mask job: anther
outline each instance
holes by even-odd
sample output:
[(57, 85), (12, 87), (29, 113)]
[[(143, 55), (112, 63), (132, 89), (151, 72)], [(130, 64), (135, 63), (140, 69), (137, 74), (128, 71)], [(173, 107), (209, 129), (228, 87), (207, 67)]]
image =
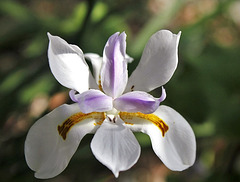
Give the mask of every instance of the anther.
[(108, 118), (111, 123), (112, 121), (112, 120), (108, 115), (107, 118)]
[(134, 91), (134, 87), (136, 86), (132, 85), (131, 90), (132, 91)]

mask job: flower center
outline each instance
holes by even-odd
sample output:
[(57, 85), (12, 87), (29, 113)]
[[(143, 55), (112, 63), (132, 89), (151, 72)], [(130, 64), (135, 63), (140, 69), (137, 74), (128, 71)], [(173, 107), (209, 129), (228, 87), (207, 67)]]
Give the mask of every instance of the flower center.
[(108, 111), (106, 111), (106, 114), (109, 116), (114, 115), (112, 116), (117, 116), (118, 115), (120, 111), (119, 111), (114, 108), (112, 110)]
[(167, 124), (160, 118), (154, 114), (144, 114), (140, 112), (132, 113), (127, 112), (123, 112), (117, 111), (114, 107), (111, 111), (103, 112), (93, 112), (86, 114), (81, 112), (74, 114), (68, 118), (60, 125), (59, 124), (57, 128), (59, 135), (64, 139), (62, 140), (66, 140), (67, 136), (68, 133), (73, 126), (77, 124), (81, 124), (80, 122), (86, 121), (87, 122), (94, 120), (94, 125), (101, 125), (106, 118), (106, 116), (111, 123), (116, 123), (117, 117), (120, 117), (123, 121), (124, 123), (129, 125), (140, 124), (141, 124), (147, 121), (146, 120), (154, 124), (161, 130), (162, 134), (163, 138), (164, 137), (169, 128)]

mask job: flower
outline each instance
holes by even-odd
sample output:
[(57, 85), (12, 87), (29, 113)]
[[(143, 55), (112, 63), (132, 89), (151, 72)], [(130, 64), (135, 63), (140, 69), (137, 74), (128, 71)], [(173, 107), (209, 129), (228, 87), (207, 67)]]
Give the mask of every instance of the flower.
[[(71, 99), (76, 103), (69, 105), (65, 104), (60, 106), (48, 114), (38, 120), (30, 129), (26, 138), (25, 145), (25, 155), (28, 166), (35, 172), (35, 177), (40, 178), (50, 178), (59, 174), (65, 169), (84, 136), (89, 133), (95, 133), (91, 142), (91, 149), (94, 155), (99, 161), (110, 169), (117, 178), (120, 171), (126, 170), (132, 167), (137, 161), (140, 155), (140, 146), (132, 132), (142, 132), (148, 134), (151, 140), (153, 149), (156, 154), (169, 169), (176, 171), (180, 171), (192, 166), (195, 160), (196, 146), (195, 136), (190, 126), (182, 116), (170, 107), (159, 104), (167, 97), (164, 89), (162, 86), (162, 97), (156, 98), (147, 93), (152, 90), (167, 83), (172, 76), (177, 66), (178, 59), (177, 54), (177, 49), (180, 37), (180, 33), (176, 35), (166, 30), (161, 30), (153, 35), (149, 40), (144, 50), (138, 66), (128, 79), (127, 64), (133, 60), (126, 53), (126, 33), (115, 33), (108, 40), (105, 46), (102, 57), (96, 54), (90, 53), (84, 55), (81, 49), (74, 45), (69, 44), (58, 36), (53, 36), (48, 32), (49, 42), (48, 56), (50, 68), (57, 81), (66, 87), (71, 89), (70, 94)], [(86, 62), (85, 58), (91, 62), (93, 69), (93, 75), (92, 75)]]

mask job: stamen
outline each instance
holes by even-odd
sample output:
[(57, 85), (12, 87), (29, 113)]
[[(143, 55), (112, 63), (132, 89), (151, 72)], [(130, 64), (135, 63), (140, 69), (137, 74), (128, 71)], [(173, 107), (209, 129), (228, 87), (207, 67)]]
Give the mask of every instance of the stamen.
[(116, 123), (116, 117), (113, 118), (113, 123)]
[(134, 91), (134, 87), (136, 86), (132, 85), (131, 90), (132, 91)]
[(112, 122), (112, 120), (108, 115), (107, 117), (110, 122)]
[(157, 126), (161, 131), (162, 132), (162, 136), (164, 137), (166, 132), (167, 132), (169, 128), (167, 124), (160, 118), (154, 114), (144, 114), (140, 112), (132, 113), (124, 112), (120, 112), (119, 114), (121, 119), (127, 124), (134, 125), (134, 123), (128, 122), (132, 120), (133, 121), (138, 119), (142, 119), (147, 120), (151, 122)]
[(112, 117), (107, 116), (108, 120), (112, 123), (116, 123), (116, 116), (110, 116)]
[(86, 114), (80, 112), (71, 116), (65, 120), (62, 124), (63, 125), (58, 125), (57, 129), (60, 136), (65, 140), (66, 140), (67, 135), (71, 128), (76, 124), (86, 119), (93, 118), (91, 119), (96, 120), (96, 123), (93, 124), (98, 125), (96, 124), (101, 125), (103, 121), (104, 121), (106, 117), (104, 113), (102, 112), (94, 112)]

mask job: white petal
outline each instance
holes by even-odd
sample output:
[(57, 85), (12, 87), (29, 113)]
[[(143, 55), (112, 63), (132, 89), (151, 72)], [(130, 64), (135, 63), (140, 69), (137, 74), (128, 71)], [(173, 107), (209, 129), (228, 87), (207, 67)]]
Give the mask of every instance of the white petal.
[(125, 61), (126, 59), (127, 63), (131, 63), (135, 60), (127, 54), (125, 56)]
[(57, 36), (53, 36), (49, 33), (48, 32), (49, 42), (48, 55), (50, 68), (53, 74), (58, 81), (60, 83), (64, 86), (78, 91), (80, 93), (89, 89), (89, 74), (90, 76), (89, 68), (85, 61), (84, 56), (80, 48), (76, 47), (78, 46), (68, 44), (66, 41)]
[[(181, 171), (193, 165), (195, 161), (196, 153), (196, 145), (195, 136), (192, 129), (185, 119), (181, 115), (171, 108), (166, 106), (161, 105), (153, 114), (157, 116), (164, 121), (168, 128), (162, 129), (163, 125), (159, 122), (153, 121), (156, 123), (151, 122), (142, 116), (143, 117), (137, 117), (134, 114), (126, 116), (122, 115), (121, 118), (126, 122), (132, 123), (127, 126), (134, 131), (140, 131), (149, 135), (151, 140), (153, 149), (156, 154), (169, 169), (176, 171)], [(164, 134), (162, 130), (166, 131)], [(154, 117), (148, 117), (151, 119)]]
[(105, 120), (94, 136), (91, 143), (91, 147), (92, 151), (95, 156), (99, 161), (110, 169), (114, 173), (115, 177), (118, 177), (120, 171), (126, 170), (132, 167), (137, 161), (140, 155), (140, 147), (138, 142), (132, 132), (126, 127), (120, 122), (122, 122), (120, 118), (117, 118), (116, 123), (112, 123), (107, 120)]
[[(28, 165), (32, 170), (36, 172), (35, 177), (44, 179), (47, 178), (51, 178), (61, 173), (65, 169), (76, 150), (82, 138), (88, 133), (93, 133), (100, 126), (96, 122), (95, 118), (91, 117), (87, 117), (83, 120), (71, 127), (67, 134), (66, 129), (59, 135), (59, 128), (69, 117), (73, 115), (75, 120), (80, 119), (79, 115), (74, 115), (80, 111), (77, 104), (72, 105), (63, 105), (57, 108), (37, 121), (30, 129), (27, 136), (25, 143), (25, 157)], [(68, 124), (73, 124), (73, 122), (68, 122)], [(64, 140), (64, 131), (66, 135)], [(68, 121), (72, 120), (70, 118)]]
[(127, 66), (127, 62), (125, 58), (126, 54), (126, 35), (124, 32), (119, 35), (119, 33), (116, 33), (111, 36), (108, 40), (104, 48), (103, 61), (101, 72), (101, 80), (103, 91), (108, 95), (114, 98), (115, 98), (121, 95), (125, 89), (127, 83), (128, 77)]
[(103, 58), (98, 55), (99, 54), (91, 53), (86, 53), (88, 54), (84, 54), (85, 58), (87, 58), (91, 62), (93, 70), (93, 74), (97, 84), (99, 84), (100, 73), (102, 64)]
[(127, 84), (126, 91), (135, 90), (139, 90), (148, 92), (154, 89), (163, 85), (169, 81), (173, 74), (177, 66), (178, 59), (177, 50), (180, 37), (180, 32), (176, 35), (167, 30), (162, 30), (152, 35), (147, 44), (144, 50), (139, 64), (130, 77)]

